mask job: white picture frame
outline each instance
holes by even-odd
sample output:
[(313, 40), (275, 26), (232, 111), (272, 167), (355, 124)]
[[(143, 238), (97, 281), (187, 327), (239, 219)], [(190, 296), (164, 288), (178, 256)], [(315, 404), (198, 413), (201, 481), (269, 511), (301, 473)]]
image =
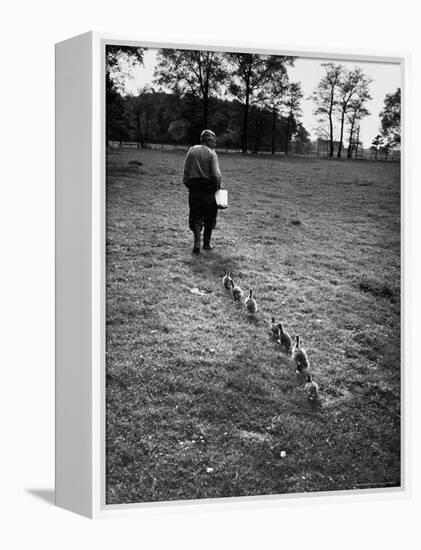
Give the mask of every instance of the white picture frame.
[[(401, 498), (409, 493), (409, 421), (408, 372), (406, 368), (405, 341), (402, 341), (401, 396), (402, 411), (401, 464), (401, 488), (365, 490), (363, 497), (359, 491), (339, 491), (335, 493), (262, 496), (180, 502), (164, 502), (110, 505), (105, 504), (105, 146), (105, 44), (142, 46), (153, 48), (169, 47), (286, 55), (341, 60), (385, 62), (399, 64), (402, 70), (402, 150), (401, 173), (402, 251), (405, 258), (405, 213), (408, 207), (406, 153), (407, 128), (406, 119), (406, 99), (410, 58), (408, 54), (386, 55), (380, 52), (332, 51), (304, 51), (265, 43), (258, 48), (236, 43), (181, 44), (145, 41), (102, 33), (90, 32), (56, 44), (56, 505), (90, 518), (101, 518), (130, 513), (139, 514), (170, 507), (189, 509), (193, 505), (211, 509), (216, 506), (228, 508), (283, 505), (292, 499), (311, 498), (321, 502), (326, 498), (340, 500), (377, 498), (379, 493), (387, 494), (389, 498)], [(405, 321), (405, 284), (407, 273), (402, 269), (402, 333), (406, 338)]]

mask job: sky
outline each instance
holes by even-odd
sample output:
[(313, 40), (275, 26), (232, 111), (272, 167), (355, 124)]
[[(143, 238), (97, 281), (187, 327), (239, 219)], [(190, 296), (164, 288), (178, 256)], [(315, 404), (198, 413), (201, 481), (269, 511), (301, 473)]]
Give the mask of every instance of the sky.
[[(380, 121), (379, 114), (383, 107), (386, 94), (394, 92), (401, 86), (401, 67), (397, 64), (390, 64), (374, 62), (346, 62), (341, 60), (337, 61), (349, 69), (359, 67), (374, 80), (370, 85), (370, 92), (373, 99), (367, 102), (367, 108), (371, 114), (363, 119), (361, 123), (360, 138), (366, 148), (370, 147), (372, 140), (379, 132)], [(324, 74), (325, 70), (321, 65), (328, 60), (301, 57), (296, 59), (294, 66), (288, 68), (289, 81), (301, 83), (304, 96), (301, 105), (303, 113), (301, 122), (310, 134), (311, 138), (315, 138), (315, 128), (319, 125), (316, 117), (313, 113), (315, 105), (309, 98)], [(153, 85), (152, 78), (158, 49), (149, 49), (144, 52), (144, 66), (136, 68), (131, 78), (126, 83), (126, 90), (131, 93), (136, 93), (139, 89), (147, 84)]]

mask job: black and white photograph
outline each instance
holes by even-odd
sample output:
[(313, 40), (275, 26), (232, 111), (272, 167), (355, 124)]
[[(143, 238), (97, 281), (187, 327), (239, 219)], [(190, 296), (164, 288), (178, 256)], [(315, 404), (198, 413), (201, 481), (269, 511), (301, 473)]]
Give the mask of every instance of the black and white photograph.
[(401, 488), (401, 64), (363, 59), (323, 58), (241, 51), (136, 46), (109, 42), (105, 48), (106, 263), (106, 446), (106, 505), (346, 491)]
[(420, 142), (421, 48), (418, 11), (415, 2), (296, 3), (165, 0), (158, 2), (21, 1), (4, 5), (1, 39), (6, 57), (2, 90), (2, 224), (3, 232), (2, 307), (2, 518), (1, 547), (37, 550), (136, 550), (269, 550), (273, 548), (340, 550), (416, 548), (421, 501), (421, 415), (419, 354), (421, 182)]

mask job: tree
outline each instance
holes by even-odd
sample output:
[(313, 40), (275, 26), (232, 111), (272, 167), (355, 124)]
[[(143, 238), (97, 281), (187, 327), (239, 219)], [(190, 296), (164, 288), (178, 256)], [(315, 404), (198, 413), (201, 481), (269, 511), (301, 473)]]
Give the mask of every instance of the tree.
[(284, 95), (288, 88), (288, 76), (286, 70), (280, 77), (271, 79), (261, 91), (261, 98), (262, 105), (270, 111), (271, 115), (271, 153), (275, 155), (276, 141), (276, 124), (281, 106), (284, 104), (285, 99)]
[(185, 137), (186, 133), (186, 124), (184, 120), (176, 120), (171, 122), (168, 128), (168, 136), (173, 140), (177, 142), (181, 142)]
[(238, 132), (228, 127), (222, 134), (218, 135), (218, 146), (229, 148), (230, 147), (237, 148), (239, 147), (240, 139)]
[(144, 50), (140, 48), (128, 46), (122, 46), (106, 45), (106, 79), (109, 86), (122, 95), (125, 95), (125, 86), (127, 79), (132, 73), (133, 69), (138, 65), (143, 65), (143, 60)]
[(354, 151), (355, 149), (355, 157), (357, 160), (358, 156), (358, 149), (363, 146), (363, 144), (360, 140), (360, 125), (358, 125), (356, 129), (356, 135), (355, 140), (353, 137), (352, 148)]
[(372, 98), (368, 93), (361, 93), (358, 98), (354, 99), (349, 102), (349, 110), (347, 114), (347, 120), (350, 126), (349, 131), (349, 137), (347, 154), (347, 158), (351, 160), (354, 144), (354, 133), (358, 128), (358, 136), (357, 141), (359, 141), (359, 133), (360, 127), (359, 122), (366, 116), (370, 114), (368, 110), (364, 107), (365, 102)]
[(326, 156), (329, 156), (331, 142), (330, 137), (329, 129), (322, 126), (319, 126), (313, 129), (316, 135), (317, 151), (317, 155), (320, 156), (321, 145), (323, 149), (326, 148)]
[(293, 143), (295, 147), (295, 153), (302, 154), (306, 151), (310, 150), (308, 146), (311, 142), (309, 133), (306, 129), (302, 124), (298, 122), (296, 126), (296, 130), (294, 132), (294, 138)]
[(107, 45), (106, 52), (106, 138), (108, 143), (112, 135), (117, 136), (121, 144), (124, 136), (126, 120), (124, 106), (122, 99), (126, 92), (126, 83), (136, 65), (143, 65), (143, 49), (134, 47)]
[(387, 139), (383, 138), (382, 147), (381, 145), (381, 150), (384, 154), (385, 155), (384, 157), (385, 161), (387, 161), (390, 150), (393, 148), (394, 144), (392, 141)]
[(382, 146), (383, 144), (383, 140), (381, 135), (379, 133), (373, 140), (371, 145), (371, 149), (374, 150), (375, 154), (375, 160), (377, 160), (379, 150)]
[(334, 133), (333, 118), (336, 107), (338, 103), (338, 92), (344, 70), (344, 66), (339, 64), (329, 63), (324, 63), (321, 65), (325, 68), (326, 73), (319, 83), (317, 87), (314, 91), (312, 97), (317, 106), (314, 112), (317, 115), (322, 115), (322, 119), (327, 116), (329, 124), (329, 142), (330, 146), (329, 153), (329, 157), (333, 157), (334, 151)]
[(200, 100), (202, 107), (202, 116), (201, 125), (208, 126), (210, 96), (217, 96), (220, 92), (226, 78), (226, 71), (222, 56), (216, 52), (200, 50), (187, 50), (161, 49), (158, 55), (154, 76), (154, 81), (159, 85), (169, 90), (180, 97), (184, 97), (188, 94)]
[(298, 122), (302, 114), (301, 103), (303, 95), (301, 84), (292, 82), (289, 86), (284, 103), (286, 111), (286, 131), (285, 154), (288, 155), (289, 146), (292, 137), (299, 127)]
[(340, 131), (339, 144), (337, 153), (337, 157), (341, 159), (341, 154), (342, 150), (345, 119), (350, 106), (351, 101), (356, 98), (361, 97), (367, 101), (370, 97), (368, 89), (369, 83), (373, 81), (363, 73), (362, 69), (356, 67), (353, 71), (344, 70), (342, 73), (339, 84), (339, 91), (337, 104), (339, 113), (340, 123)]
[(243, 119), (241, 141), (241, 148), (243, 153), (247, 153), (248, 147), (248, 120), (249, 110), (251, 105), (261, 103), (265, 96), (265, 90), (270, 83), (275, 80), (281, 80), (286, 73), (286, 67), (293, 64), (295, 58), (284, 56), (264, 56), (256, 54), (249, 54), (231, 53), (226, 55), (229, 65), (229, 70), (230, 80), (228, 86), (229, 93), (243, 105)]
[(395, 93), (387, 94), (384, 103), (384, 109), (380, 112), (381, 126), (381, 131), (382, 135), (389, 144), (389, 148), (392, 148), (400, 144), (401, 138), (401, 91), (399, 87)]
[(309, 133), (304, 126), (300, 123), (298, 123), (296, 132), (295, 133), (295, 141), (298, 143), (306, 144), (310, 142), (310, 135)]
[[(132, 122), (131, 126), (136, 128), (136, 140), (138, 148), (146, 148), (148, 140), (150, 122), (152, 114), (155, 110), (154, 106), (156, 102), (154, 97), (155, 91), (151, 86), (146, 85), (138, 91), (138, 95), (134, 96), (134, 95), (127, 96), (127, 103), (126, 108), (130, 113), (130, 118)], [(135, 124), (132, 123), (134, 119)]]

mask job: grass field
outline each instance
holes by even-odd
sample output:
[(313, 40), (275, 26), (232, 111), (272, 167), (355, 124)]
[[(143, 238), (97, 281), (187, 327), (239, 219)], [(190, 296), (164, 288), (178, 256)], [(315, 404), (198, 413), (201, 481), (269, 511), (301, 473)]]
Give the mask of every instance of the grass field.
[[(192, 235), (188, 228), (187, 191), (181, 184), (183, 157), (182, 152), (134, 151), (107, 153), (107, 371), (106, 496), (107, 504), (400, 486), (400, 164), (275, 158), (267, 156), (220, 155), (221, 172), (229, 192), (230, 207), (219, 214), (213, 250), (192, 256)], [(320, 404), (310, 405), (289, 358), (281, 355), (269, 336), (270, 317), (280, 318), (291, 335), (299, 334), (308, 353), (314, 378), (320, 386)], [(220, 282), (227, 267), (245, 292), (252, 286), (260, 309), (255, 319), (233, 303)], [(206, 292), (192, 294), (194, 287)]]

